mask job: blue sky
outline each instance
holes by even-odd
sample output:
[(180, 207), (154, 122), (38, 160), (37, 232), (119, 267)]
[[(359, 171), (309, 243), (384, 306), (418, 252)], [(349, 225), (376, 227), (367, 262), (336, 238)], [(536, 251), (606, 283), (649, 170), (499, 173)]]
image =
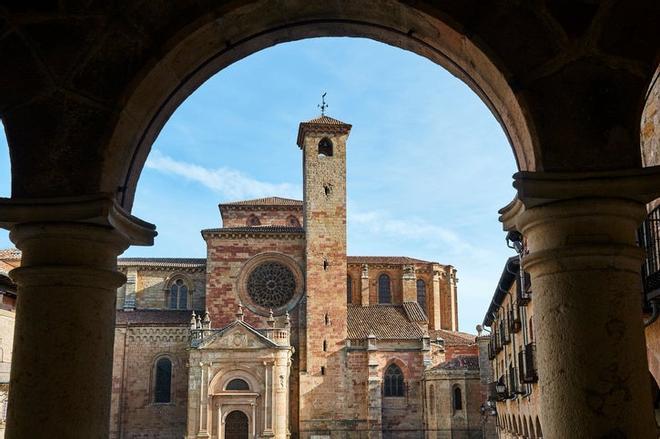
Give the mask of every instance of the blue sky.
[[(205, 257), (205, 245), (198, 231), (220, 225), (218, 202), (274, 195), (302, 198), (301, 154), (296, 144), (298, 122), (317, 117), (321, 93), (327, 92), (328, 115), (354, 125), (347, 145), (348, 245), (350, 255), (404, 255), (457, 266), (459, 279), (459, 319), (461, 330), (472, 332), (484, 316), (505, 261), (513, 252), (507, 248), (496, 212), (514, 197), (511, 175), (516, 171), (514, 156), (501, 128), (484, 104), (465, 84), (423, 57), (370, 40), (347, 38), (320, 38), (284, 44), (257, 53), (221, 71), (204, 84), (179, 107), (159, 135), (138, 185), (133, 214), (158, 226), (159, 235), (154, 247), (132, 247), (124, 256)], [(0, 196), (10, 196), (10, 179), (6, 139), (0, 135)], [(6, 231), (0, 231), (0, 248), (11, 246)]]

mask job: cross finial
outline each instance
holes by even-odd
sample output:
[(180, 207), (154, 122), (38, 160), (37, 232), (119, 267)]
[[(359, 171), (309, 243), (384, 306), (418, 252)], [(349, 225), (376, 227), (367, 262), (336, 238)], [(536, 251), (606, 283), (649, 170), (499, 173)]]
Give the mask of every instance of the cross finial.
[(322, 102), (320, 105), (316, 105), (321, 109), (321, 115), (324, 116), (325, 112), (325, 110), (328, 106), (326, 102), (325, 101), (325, 97), (327, 93), (328, 92), (324, 92), (322, 95)]

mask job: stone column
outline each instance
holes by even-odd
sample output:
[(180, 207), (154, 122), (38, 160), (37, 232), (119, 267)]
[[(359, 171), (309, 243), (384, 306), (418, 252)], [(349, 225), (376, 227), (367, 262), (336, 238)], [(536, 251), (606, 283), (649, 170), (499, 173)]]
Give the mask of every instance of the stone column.
[(520, 230), (526, 241), (526, 254), (523, 259), (523, 266), (531, 275), (540, 388), (544, 391), (539, 411), (544, 437), (620, 437), (655, 438), (655, 431), (643, 334), (640, 298), (640, 268), (644, 254), (635, 243), (635, 231), (645, 215), (644, 202), (660, 189), (660, 171), (652, 170), (641, 175), (627, 173), (581, 176), (518, 172), (515, 176), (520, 199), (501, 211), (505, 228)]
[(11, 229), (10, 238), (22, 252), (21, 267), (9, 273), (18, 285), (18, 296), (7, 432), (7, 438), (78, 437), (108, 437), (109, 430), (116, 290), (126, 279), (116, 271), (116, 259), (132, 242), (151, 244), (155, 234), (154, 227), (127, 215), (107, 196), (72, 199), (36, 200), (0, 199), (0, 226)]
[(367, 264), (363, 264), (362, 268), (361, 277), (360, 289), (361, 293), (361, 301), (360, 306), (368, 306), (370, 302), (369, 299), (370, 294), (369, 271)]
[(289, 350), (280, 350), (277, 354), (273, 367), (274, 377), (272, 384), (273, 388), (272, 392), (273, 396), (274, 412), (273, 429), (276, 439), (287, 439), (288, 433), (289, 407), (287, 403), (287, 398), (289, 390), (289, 359), (290, 355)]

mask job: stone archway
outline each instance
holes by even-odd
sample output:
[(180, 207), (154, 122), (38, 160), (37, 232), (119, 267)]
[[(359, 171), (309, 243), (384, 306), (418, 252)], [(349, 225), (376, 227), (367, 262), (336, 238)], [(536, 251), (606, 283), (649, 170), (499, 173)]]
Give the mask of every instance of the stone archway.
[[(12, 200), (0, 200), (0, 224), (12, 230), (12, 239), (23, 252), (24, 266), (12, 273), (22, 298), (17, 315), (17, 334), (26, 342), (16, 346), (8, 430), (12, 436), (36, 437), (41, 430), (56, 436), (106, 436), (111, 370), (114, 289), (125, 280), (116, 271), (116, 256), (131, 244), (151, 244), (154, 227), (128, 215), (139, 175), (152, 143), (170, 114), (197, 86), (220, 69), (256, 51), (286, 41), (319, 36), (362, 36), (411, 50), (436, 62), (464, 80), (489, 106), (508, 134), (520, 169), (527, 172), (516, 175), (516, 187), (527, 212), (515, 225), (529, 233), (529, 247), (539, 279), (537, 291), (550, 291), (566, 303), (593, 293), (602, 312), (596, 318), (584, 302), (570, 302), (596, 321), (589, 327), (576, 323), (582, 319), (551, 314), (556, 304), (538, 303), (549, 317), (547, 327), (538, 327), (539, 358), (550, 363), (559, 347), (540, 343), (560, 332), (572, 339), (565, 346), (601, 346), (622, 376), (632, 376), (631, 395), (641, 395), (627, 412), (620, 401), (611, 402), (627, 435), (640, 437), (649, 420), (634, 407), (649, 406), (640, 388), (646, 376), (628, 366), (642, 361), (638, 306), (633, 299), (639, 255), (633, 249), (633, 232), (644, 202), (660, 187), (657, 168), (640, 172), (639, 124), (644, 98), (658, 60), (656, 24), (660, 18), (654, 1), (629, 2), (617, 0), (573, 7), (573, 2), (533, 3), (367, 0), (363, 2), (310, 0), (195, 2), (181, 0), (163, 3), (139, 2), (126, 6), (99, 4), (58, 8), (6, 5), (1, 10), (0, 56), (8, 57), (0, 74), (0, 112), (7, 134), (12, 162)], [(546, 411), (542, 420), (547, 435), (567, 436), (561, 432), (579, 421), (588, 426), (585, 435), (603, 435), (616, 425), (614, 418), (599, 424), (588, 408), (577, 403), (573, 422), (559, 422), (560, 405)], [(539, 372), (541, 382), (557, 386), (545, 396), (559, 405), (565, 391), (580, 388)], [(596, 267), (608, 282), (583, 285), (571, 296), (577, 280), (589, 278)], [(561, 352), (561, 358), (572, 365), (580, 363), (580, 349)], [(616, 332), (608, 331), (609, 309), (618, 310)], [(66, 368), (51, 367), (64, 355), (71, 359)], [(595, 364), (591, 376), (606, 372), (603, 364)], [(48, 347), (35, 340), (50, 339)]]
[(234, 410), (228, 414), (224, 421), (224, 432), (223, 439), (248, 439), (249, 435), (249, 420), (247, 415), (239, 410)]

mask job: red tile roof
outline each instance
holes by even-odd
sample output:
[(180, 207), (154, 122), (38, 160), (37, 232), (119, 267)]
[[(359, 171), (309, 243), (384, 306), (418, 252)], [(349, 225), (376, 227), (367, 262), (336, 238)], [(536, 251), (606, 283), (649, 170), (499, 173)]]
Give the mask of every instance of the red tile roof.
[(459, 370), (463, 369), (470, 370), (479, 370), (479, 360), (478, 356), (457, 356), (434, 367), (432, 369), (439, 370)]
[(349, 125), (339, 120), (338, 120), (325, 115), (321, 116), (313, 119), (302, 123), (307, 124), (317, 124), (338, 125)]
[(431, 341), (441, 337), (444, 340), (445, 346), (472, 345), (476, 343), (476, 336), (472, 334), (457, 331), (441, 330), (430, 330), (429, 334)]
[(420, 305), (416, 302), (404, 302), (403, 307), (409, 320), (415, 322), (419, 322), (428, 323), (428, 319), (424, 311)]
[(410, 264), (431, 264), (436, 262), (422, 260), (408, 257), (400, 256), (348, 256), (347, 259), (348, 264), (399, 264), (403, 265)]
[(425, 336), (424, 332), (419, 325), (411, 321), (402, 305), (371, 305), (367, 306), (349, 306), (347, 316), (348, 339), (365, 339), (372, 333), (378, 339), (419, 339)]
[(204, 268), (206, 265), (206, 258), (118, 258), (118, 266), (154, 266), (161, 267), (184, 268)]
[(220, 207), (229, 206), (229, 207), (234, 206), (302, 206), (303, 202), (300, 200), (278, 197), (266, 197), (264, 198), (253, 199), (247, 200), (242, 200), (226, 203), (222, 203), (219, 205)]
[(21, 257), (21, 251), (17, 249), (13, 248), (9, 249), (0, 249), (0, 259), (20, 259)]

